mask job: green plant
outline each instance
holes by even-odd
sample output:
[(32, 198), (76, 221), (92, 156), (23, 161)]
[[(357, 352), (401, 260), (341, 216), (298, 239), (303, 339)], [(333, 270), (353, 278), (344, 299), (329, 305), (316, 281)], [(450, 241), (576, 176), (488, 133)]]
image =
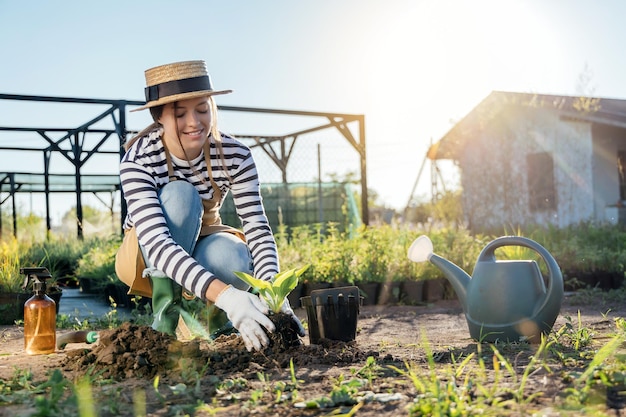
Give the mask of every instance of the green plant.
[(72, 383), (63, 376), (60, 370), (56, 369), (50, 375), (48, 380), (35, 388), (35, 392), (41, 393), (35, 397), (35, 404), (36, 412), (31, 416), (46, 416), (63, 415), (67, 408), (71, 403), (75, 403), (76, 399), (74, 396), (66, 397), (64, 393), (72, 388)]
[(358, 277), (358, 272), (354, 267), (358, 262), (355, 256), (356, 251), (358, 247), (357, 240), (350, 238), (348, 234), (340, 230), (337, 223), (328, 222), (325, 228), (321, 225), (316, 225), (316, 233), (311, 235), (313, 239), (308, 261), (312, 263), (311, 282), (332, 283), (336, 281), (351, 283)]
[(57, 279), (72, 277), (78, 265), (79, 260), (89, 249), (96, 240), (89, 240), (83, 241), (74, 239), (51, 237), (47, 240), (42, 242), (34, 242), (29, 248), (23, 252), (20, 258), (22, 266), (35, 266), (46, 267), (54, 278)]
[(544, 393), (537, 391), (529, 395), (525, 395), (525, 390), (528, 383), (530, 373), (541, 367), (540, 359), (548, 346), (548, 341), (543, 337), (540, 344), (539, 344), (535, 353), (531, 358), (527, 366), (525, 367), (521, 378), (518, 377), (513, 365), (503, 357), (499, 350), (495, 348), (495, 346), (491, 345), (494, 355), (498, 359), (498, 363), (504, 364), (504, 365), (510, 374), (513, 382), (514, 388), (509, 390), (515, 402), (519, 404), (530, 403), (537, 397), (542, 395)]
[(582, 348), (590, 345), (592, 341), (593, 331), (589, 328), (582, 325), (581, 315), (579, 309), (578, 316), (577, 325), (573, 325), (571, 316), (565, 316), (566, 324), (562, 328), (557, 331), (557, 334), (561, 335), (568, 340), (574, 349), (578, 351)]
[(0, 293), (11, 293), (22, 292), (21, 288), (24, 282), (24, 277), (20, 273), (20, 262), (19, 255), (24, 249), (24, 245), (19, 242), (15, 239), (0, 242)]
[(330, 399), (334, 406), (343, 405), (354, 405), (358, 403), (356, 398), (359, 392), (359, 388), (363, 387), (363, 382), (358, 379), (351, 379), (345, 382), (343, 374), (341, 374), (335, 379), (333, 379), (333, 388), (330, 394)]
[(372, 381), (376, 378), (380, 371), (380, 366), (376, 363), (376, 359), (372, 356), (368, 356), (365, 365), (359, 369), (354, 371), (354, 376), (359, 376), (366, 379), (370, 388), (372, 388)]
[(0, 379), (0, 401), (7, 403), (19, 404), (28, 402), (32, 397), (30, 393), (35, 387), (33, 384), (33, 374), (31, 370), (21, 369), (15, 368), (12, 377), (6, 380)]
[(297, 286), (299, 277), (309, 268), (309, 264), (299, 269), (293, 269), (281, 272), (277, 274), (272, 281), (267, 281), (256, 278), (247, 273), (236, 271), (235, 274), (241, 279), (257, 291), (260, 297), (265, 300), (270, 310), (275, 313), (279, 313), (287, 295)]
[(115, 236), (107, 239), (94, 239), (90, 246), (89, 250), (79, 259), (75, 272), (76, 276), (82, 280), (88, 280), (90, 284), (90, 290), (98, 292), (102, 291), (111, 284), (119, 286), (125, 285), (117, 278), (115, 271), (115, 255), (121, 243), (119, 237)]

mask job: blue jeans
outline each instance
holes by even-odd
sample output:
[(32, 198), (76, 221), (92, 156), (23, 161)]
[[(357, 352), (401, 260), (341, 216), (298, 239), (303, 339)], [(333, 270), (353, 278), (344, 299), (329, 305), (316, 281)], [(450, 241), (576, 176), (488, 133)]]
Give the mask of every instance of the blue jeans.
[[(220, 232), (204, 237), (199, 237), (203, 212), (203, 206), (197, 190), (189, 182), (179, 180), (168, 183), (160, 189), (158, 194), (161, 206), (171, 235), (175, 242), (191, 255), (196, 261), (222, 281), (246, 292), (250, 287), (235, 275), (234, 270), (253, 274), (253, 260), (247, 244), (235, 235), (227, 232)], [(141, 247), (147, 268), (154, 268), (148, 259), (145, 249)]]

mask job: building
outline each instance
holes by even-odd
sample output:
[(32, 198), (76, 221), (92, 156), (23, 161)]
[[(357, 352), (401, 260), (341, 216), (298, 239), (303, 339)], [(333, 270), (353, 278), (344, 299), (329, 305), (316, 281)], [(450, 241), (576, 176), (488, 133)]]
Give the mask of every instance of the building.
[(453, 159), (460, 169), (464, 215), (471, 230), (499, 230), (534, 225), (564, 227), (582, 222), (626, 223), (626, 159), (626, 100), (601, 98), (517, 93), (494, 91), (429, 149), (429, 159)]

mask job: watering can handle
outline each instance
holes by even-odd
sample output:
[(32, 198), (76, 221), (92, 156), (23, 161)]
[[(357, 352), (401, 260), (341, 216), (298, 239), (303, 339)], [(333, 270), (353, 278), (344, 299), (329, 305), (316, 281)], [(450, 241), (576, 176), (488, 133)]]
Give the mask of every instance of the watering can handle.
[(549, 275), (549, 282), (544, 299), (539, 307), (535, 309), (535, 313), (542, 311), (553, 297), (561, 298), (563, 293), (563, 280), (560, 268), (551, 254), (540, 244), (528, 238), (520, 236), (504, 236), (495, 239), (485, 246), (478, 257), (478, 262), (485, 261), (496, 262), (495, 250), (504, 246), (522, 246), (533, 250), (539, 254), (546, 264)]

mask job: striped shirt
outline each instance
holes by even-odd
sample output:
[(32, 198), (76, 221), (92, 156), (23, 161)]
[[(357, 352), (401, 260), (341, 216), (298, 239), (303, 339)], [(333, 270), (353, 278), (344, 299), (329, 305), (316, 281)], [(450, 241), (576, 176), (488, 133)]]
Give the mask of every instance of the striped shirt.
[[(135, 226), (139, 242), (146, 250), (151, 264), (201, 299), (205, 299), (207, 288), (215, 276), (203, 267), (171, 238), (158, 198), (157, 191), (169, 182), (165, 151), (161, 138), (164, 129), (159, 128), (135, 141), (127, 151), (120, 164), (120, 175), (122, 188), (129, 212), (124, 223), (125, 230)], [(222, 134), (222, 146), (227, 176), (215, 144), (211, 140), (210, 153), (212, 175), (222, 194), (221, 206), (228, 191), (232, 192), (234, 202), (254, 263), (255, 277), (270, 281), (279, 270), (277, 248), (262, 202), (257, 171), (250, 149), (232, 137)], [(196, 175), (187, 162), (171, 155), (175, 175), (180, 180), (185, 180), (195, 186), (202, 199), (211, 199), (213, 193), (203, 153), (190, 162), (204, 182)]]

